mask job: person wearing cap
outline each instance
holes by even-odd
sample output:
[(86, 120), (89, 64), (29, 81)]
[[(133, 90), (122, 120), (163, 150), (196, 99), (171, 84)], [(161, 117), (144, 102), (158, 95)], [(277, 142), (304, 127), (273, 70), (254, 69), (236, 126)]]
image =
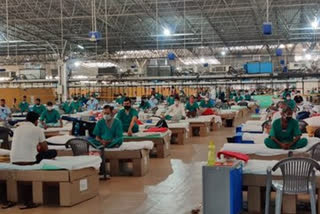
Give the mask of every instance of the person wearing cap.
[(50, 127), (63, 127), (63, 124), (61, 119), (60, 116), (59, 112), (55, 109), (54, 110), (53, 104), (52, 102), (48, 102), (47, 105), (47, 110), (42, 113), (40, 119), (42, 125), (44, 129), (46, 129)]
[(23, 100), (19, 105), (20, 112), (24, 113), (22, 112), (28, 112), (29, 110), (29, 105), (27, 101), (27, 97), (25, 96), (23, 96)]
[(41, 115), (46, 109), (46, 107), (42, 104), (41, 103), (40, 97), (39, 99), (38, 97), (35, 101), (35, 105), (33, 106), (32, 111), (36, 113), (40, 116), (41, 116)]
[(289, 107), (284, 108), (281, 113), (281, 118), (275, 120), (272, 124), (271, 131), (270, 129), (269, 137), (265, 139), (265, 144), (268, 148), (277, 149), (283, 149), (287, 150), (292, 149), (297, 149), (302, 148), (306, 146), (308, 142), (306, 138), (301, 138), (302, 134), (300, 130), (298, 121), (292, 118), (293, 112), (291, 108)]

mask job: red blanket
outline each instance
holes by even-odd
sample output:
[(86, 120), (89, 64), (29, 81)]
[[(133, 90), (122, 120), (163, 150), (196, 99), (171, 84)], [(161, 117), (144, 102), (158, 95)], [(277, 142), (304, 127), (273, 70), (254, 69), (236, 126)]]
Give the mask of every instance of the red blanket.
[(146, 130), (143, 131), (145, 132), (159, 132), (163, 133), (168, 131), (168, 128), (163, 128), (154, 127), (150, 128)]
[(235, 158), (239, 160), (244, 160), (242, 161), (248, 162), (249, 158), (250, 159), (248, 155), (242, 153), (229, 151), (223, 151), (219, 152), (217, 156), (218, 156), (219, 159), (222, 154), (226, 157)]

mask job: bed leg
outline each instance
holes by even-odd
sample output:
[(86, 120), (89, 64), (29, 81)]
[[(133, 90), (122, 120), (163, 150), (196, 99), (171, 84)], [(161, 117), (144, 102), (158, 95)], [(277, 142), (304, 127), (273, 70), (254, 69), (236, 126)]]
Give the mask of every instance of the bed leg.
[(43, 183), (39, 181), (33, 181), (32, 184), (32, 189), (33, 199), (33, 203), (38, 204), (43, 204)]
[(120, 165), (119, 160), (115, 159), (111, 159), (110, 162), (110, 175), (113, 176), (119, 176), (120, 174)]

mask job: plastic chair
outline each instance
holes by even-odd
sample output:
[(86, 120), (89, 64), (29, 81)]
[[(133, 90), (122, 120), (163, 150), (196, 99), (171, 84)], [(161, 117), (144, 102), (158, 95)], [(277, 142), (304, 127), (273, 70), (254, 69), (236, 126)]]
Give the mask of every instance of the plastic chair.
[(66, 144), (67, 149), (70, 146), (72, 150), (74, 156), (88, 155), (89, 153), (89, 144), (87, 140), (80, 138), (73, 138), (75, 139), (70, 139)]
[[(282, 195), (287, 194), (294, 195), (304, 193), (310, 193), (310, 199), (312, 214), (316, 214), (315, 189), (316, 182), (315, 179), (315, 169), (320, 171), (320, 165), (316, 161), (309, 158), (288, 158), (278, 162), (272, 169), (268, 169), (267, 172), (266, 198), (265, 209), (265, 214), (269, 214), (269, 209), (271, 188), (276, 189), (276, 214), (280, 214), (282, 205)], [(275, 172), (275, 171), (280, 168), (282, 175), (282, 180), (272, 180), (272, 176), (271, 172)]]
[(100, 150), (100, 156), (102, 160), (100, 168), (100, 174), (104, 175), (103, 176), (104, 181), (105, 180), (107, 179), (106, 162), (105, 155), (104, 146), (97, 148), (88, 141), (86, 139), (80, 138), (73, 138), (75, 139), (70, 139), (66, 144), (66, 146), (68, 149), (70, 145), (71, 148), (74, 156), (88, 155), (89, 153), (89, 147), (90, 145)]
[(306, 151), (310, 153), (311, 153), (311, 158), (316, 161), (320, 161), (320, 142), (319, 142), (314, 145), (308, 150)]

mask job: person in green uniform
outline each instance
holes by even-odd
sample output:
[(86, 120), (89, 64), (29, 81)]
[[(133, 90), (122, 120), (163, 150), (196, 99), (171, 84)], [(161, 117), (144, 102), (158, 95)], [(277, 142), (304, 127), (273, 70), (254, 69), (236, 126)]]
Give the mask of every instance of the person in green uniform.
[(158, 91), (155, 95), (155, 97), (159, 102), (162, 101), (162, 93), (161, 95)]
[(40, 118), (41, 123), (44, 129), (46, 129), (50, 127), (63, 127), (63, 124), (58, 111), (54, 109), (53, 104), (52, 102), (48, 102), (47, 105), (47, 110), (43, 112)]
[(86, 105), (86, 104), (88, 101), (88, 100), (83, 93), (79, 99), (79, 103), (80, 101), (81, 106)]
[(201, 100), (200, 105), (201, 108), (213, 108), (213, 105), (211, 101), (210, 103), (210, 99), (207, 97), (204, 98), (206, 99)]
[(147, 98), (143, 96), (142, 99), (141, 103), (140, 104), (139, 109), (143, 110), (144, 111), (150, 109), (151, 107), (150, 103), (149, 103)]
[(71, 101), (69, 97), (63, 104), (62, 106), (62, 110), (66, 113), (64, 114), (70, 114), (71, 113), (71, 109), (70, 104), (71, 106)]
[(23, 100), (19, 105), (20, 112), (24, 113), (22, 112), (28, 112), (29, 110), (29, 105), (27, 101), (27, 97), (25, 96), (23, 96)]
[(42, 102), (41, 101), (40, 98), (37, 98), (35, 102), (35, 106), (34, 104), (32, 111), (36, 113), (40, 116), (42, 115), (42, 114), (46, 109), (44, 105), (40, 103)]
[(120, 120), (114, 117), (113, 111), (113, 107), (108, 105), (105, 105), (103, 109), (103, 115), (104, 113), (103, 119), (99, 120), (96, 125), (93, 131), (93, 133), (96, 137), (97, 142), (98, 141), (107, 148), (117, 148), (121, 146), (123, 142), (123, 135), (122, 124)]
[(169, 107), (170, 106), (174, 104), (174, 95), (170, 95), (167, 99), (167, 103)]
[(289, 107), (294, 111), (296, 110), (296, 102), (295, 101), (291, 99), (291, 95), (289, 94), (288, 93), (285, 100), (285, 104)]
[(131, 99), (127, 97), (124, 101), (123, 103), (124, 109), (122, 109), (118, 112), (117, 117), (122, 123), (123, 131), (128, 133), (129, 136), (132, 136), (133, 133), (135, 133), (139, 132), (139, 127), (137, 123), (138, 117), (138, 111), (131, 107)]
[(234, 90), (230, 92), (229, 98), (230, 100), (234, 100), (236, 98), (237, 94), (235, 90)]
[(245, 92), (245, 101), (251, 101), (252, 97), (251, 99), (251, 96), (247, 90)]
[(81, 112), (81, 106), (80, 102), (79, 102), (77, 97), (76, 96), (70, 105), (70, 112), (73, 113)]
[(270, 133), (268, 138), (266, 138), (264, 143), (268, 148), (277, 149), (286, 149), (284, 150), (293, 149), (297, 149), (302, 148), (306, 146), (308, 142), (306, 138), (301, 138), (302, 133), (301, 132), (299, 128), (299, 124), (298, 121), (292, 118), (293, 112), (291, 108), (290, 107), (286, 107), (282, 112), (281, 114), (281, 118), (274, 121), (272, 125)]
[(290, 95), (291, 93), (288, 88), (286, 88), (283, 93), (282, 96), (283, 99), (286, 99), (287, 95)]
[(189, 103), (188, 101), (185, 107), (187, 111), (187, 117), (196, 117), (198, 113), (199, 107), (197, 103), (196, 101), (195, 103), (195, 98), (192, 94), (189, 99)]
[(235, 98), (235, 102), (237, 103), (243, 101), (243, 97), (241, 95), (239, 91)]

